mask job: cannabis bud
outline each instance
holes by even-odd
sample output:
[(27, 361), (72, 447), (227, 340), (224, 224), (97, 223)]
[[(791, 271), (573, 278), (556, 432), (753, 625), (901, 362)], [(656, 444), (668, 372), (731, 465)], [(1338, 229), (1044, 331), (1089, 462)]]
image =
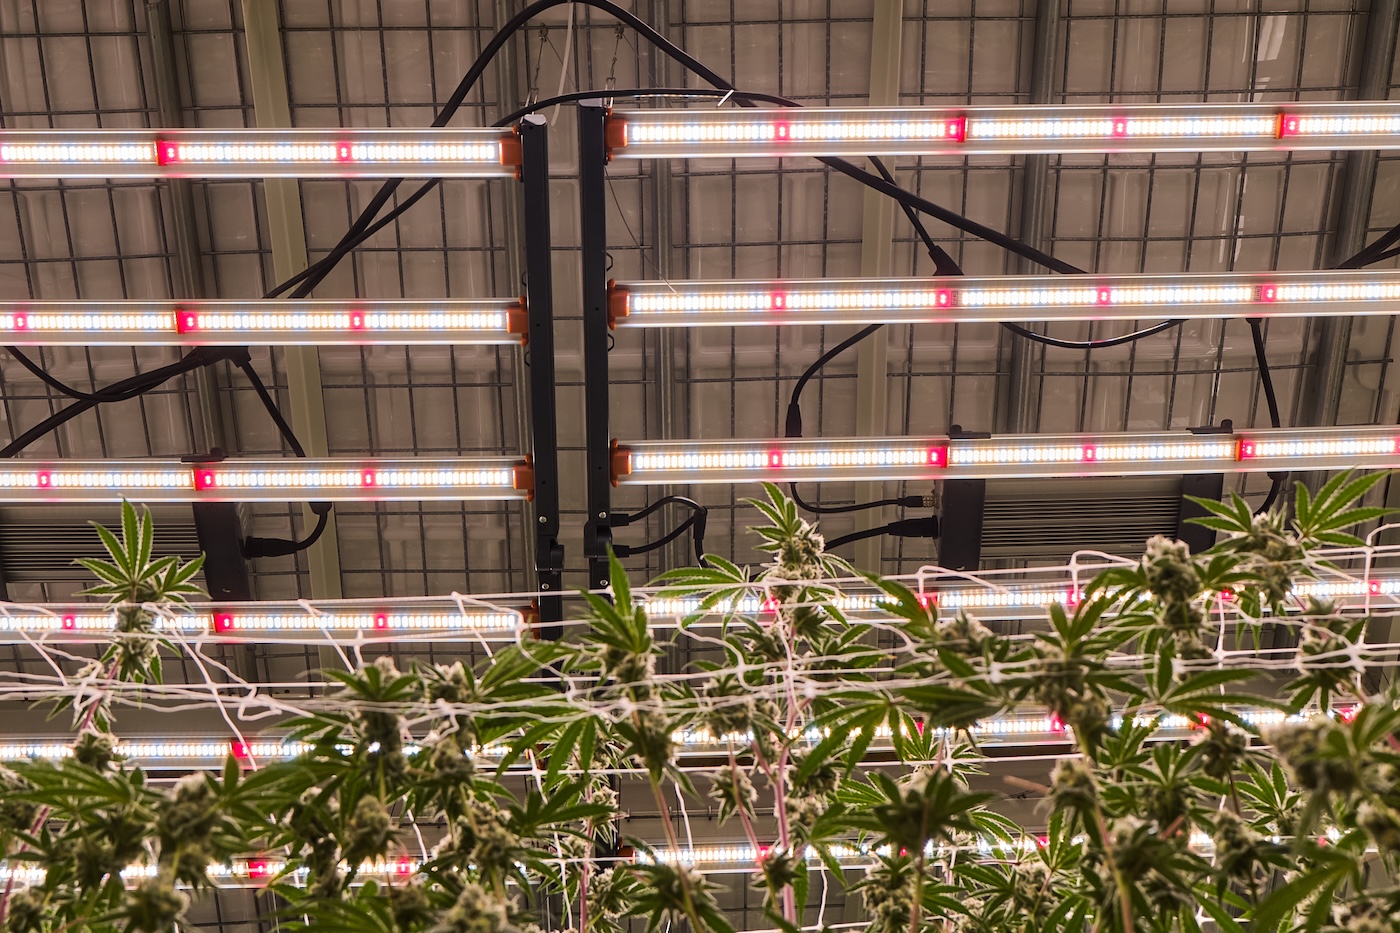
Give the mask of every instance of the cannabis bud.
[(386, 850), (392, 826), (391, 816), (383, 803), (376, 797), (366, 795), (358, 801), (347, 824), (348, 841), (347, 848), (347, 859), (353, 864), (367, 857), (381, 856)]
[(1059, 761), (1051, 775), (1052, 788), (1050, 794), (1050, 798), (1055, 809), (1089, 810), (1096, 806), (1098, 797), (1097, 782), (1091, 765), (1082, 758), (1066, 758)]
[(141, 882), (127, 894), (124, 913), (128, 922), (127, 929), (144, 933), (162, 933), (171, 929), (188, 905), (188, 897), (176, 890), (170, 881), (159, 877)]
[(722, 768), (714, 774), (709, 795), (719, 802), (719, 817), (722, 822), (739, 812), (751, 812), (758, 799), (758, 793), (745, 770), (737, 768)]
[(1162, 602), (1170, 604), (1188, 603), (1202, 592), (1202, 582), (1186, 543), (1158, 535), (1149, 540), (1141, 563), (1147, 580), (1148, 590)]
[(85, 730), (79, 736), (73, 747), (73, 758), (79, 763), (97, 770), (105, 770), (116, 758), (115, 747), (116, 741), (111, 735), (90, 730)]

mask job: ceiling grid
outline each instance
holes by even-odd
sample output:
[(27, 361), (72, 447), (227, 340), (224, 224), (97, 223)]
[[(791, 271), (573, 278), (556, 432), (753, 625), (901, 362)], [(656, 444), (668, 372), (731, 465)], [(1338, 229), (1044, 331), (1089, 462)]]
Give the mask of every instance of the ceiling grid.
[[(1339, 156), (1295, 151), (1287, 154), (1062, 156), (1049, 159), (1045, 240), (1056, 255), (1100, 272), (1314, 269), (1325, 254)], [(1360, 0), (1064, 2), (1056, 99), (1066, 102), (1339, 99), (1350, 94)], [(859, 272), (861, 192), (808, 159), (674, 162), (658, 187), (652, 163), (615, 162), (609, 180), (611, 275), (653, 278), (661, 242), (674, 277), (843, 276)], [(292, 119), (297, 126), (425, 126), (510, 4), (416, 0), (319, 0), (280, 6)], [(509, 347), (323, 347), (320, 352), (332, 455), (487, 455), (520, 452), (518, 379)], [(1091, 352), (1036, 348), (1032, 361), (1043, 430), (1103, 431), (1267, 422), (1244, 322), (1196, 321), (1130, 346)], [(686, 330), (671, 338), (666, 367), (655, 336), (618, 330), (612, 355), (614, 434), (628, 438), (776, 436), (791, 388), (801, 371), (853, 328)], [(0, 272), (6, 297), (165, 297), (172, 287), (169, 207), (159, 182), (8, 182), (0, 222)], [(153, 121), (149, 56), (139, 3), (0, 2), (4, 126), (145, 126)], [(670, 0), (664, 7), (672, 39), (746, 88), (783, 93), (807, 104), (863, 104), (868, 93), (871, 4), (852, 0)], [(514, 505), (347, 505), (340, 507), (342, 583), (348, 596), (516, 589), (525, 583), (523, 517)], [(478, 297), (519, 293), (507, 270), (505, 182), (450, 179), (339, 267), (316, 293), (326, 297)], [(1034, 0), (906, 0), (899, 100), (911, 104), (1029, 101)], [(889, 429), (915, 434), (991, 429), (1006, 382), (1010, 342), (994, 324), (890, 326)], [(559, 6), (517, 39), (519, 87), (538, 97), (573, 88), (643, 86), (655, 80), (653, 55), (601, 14)], [(252, 106), (240, 5), (223, 0), (171, 2), (185, 123), (205, 127), (252, 125)], [(267, 223), (257, 181), (205, 180), (192, 183), (208, 287), (222, 297), (253, 297), (273, 285)], [(567, 106), (552, 114), (562, 467), (567, 477), (582, 465), (574, 120)], [(179, 455), (197, 447), (200, 421), (192, 380), (82, 417), (34, 451), (68, 456)], [(988, 225), (1014, 231), (1021, 204), (1019, 157), (891, 159), (899, 183)], [(1392, 322), (1380, 317), (1356, 322), (1342, 422), (1375, 422), (1393, 418)], [(309, 259), (324, 257), (374, 190), (370, 181), (301, 181)], [(1268, 349), (1288, 425), (1300, 423), (1316, 327), (1298, 319), (1267, 324)], [(43, 349), (44, 365), (88, 388), (173, 359), (170, 349)], [(803, 400), (807, 436), (852, 434), (855, 354), (836, 359), (809, 386)], [(231, 445), (239, 455), (287, 453), (239, 372), (219, 366)], [(13, 435), (52, 413), (63, 401), (13, 366), (2, 375), (0, 415)], [(735, 491), (717, 487), (688, 490), (714, 511), (707, 546), (750, 559)], [(933, 223), (932, 234), (973, 275), (1005, 272), (1009, 260), (996, 248)], [(305, 562), (284, 557), (256, 564), (257, 594), (269, 597), (307, 593)], [(906, 221), (895, 218), (895, 271), (926, 276), (933, 267)], [(496, 77), (489, 72), (453, 125), (482, 125), (501, 116)], [(1371, 233), (1392, 222), (1397, 159), (1380, 156)], [(297, 508), (257, 505), (250, 531), (270, 536), (304, 531)], [(909, 569), (935, 556), (928, 541), (885, 541), (882, 570)], [(254, 363), (286, 402), (285, 354), (254, 348)], [(1051, 333), (1071, 340), (1114, 335), (1132, 324), (1050, 324)], [(618, 535), (627, 544), (657, 538), (675, 518), (663, 513)], [(854, 487), (838, 484), (804, 491), (825, 504), (851, 500)], [(654, 572), (681, 553), (675, 548), (635, 558), (639, 572)], [(581, 521), (581, 490), (564, 488), (566, 519)], [(619, 490), (620, 509), (643, 506), (647, 491)], [(822, 522), (831, 535), (850, 530), (850, 519), (833, 515)], [(568, 568), (583, 571), (582, 555), (572, 548)], [(54, 72), (57, 59), (88, 63)], [(672, 66), (671, 83), (695, 83)]]

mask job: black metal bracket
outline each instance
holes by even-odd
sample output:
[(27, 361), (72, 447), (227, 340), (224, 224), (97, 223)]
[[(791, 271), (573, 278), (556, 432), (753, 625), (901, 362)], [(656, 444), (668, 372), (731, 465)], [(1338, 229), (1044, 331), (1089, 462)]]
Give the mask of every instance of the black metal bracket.
[(1234, 433), (1233, 423), (1232, 419), (1223, 419), (1219, 425), (1210, 425), (1191, 427), (1187, 429), (1189, 433), (1197, 435), (1228, 435)]
[(523, 187), (523, 217), (525, 232), (525, 248), (532, 442), (532, 461), (534, 477), (533, 510), (536, 573), (541, 596), (538, 604), (543, 638), (558, 637), (559, 628), (550, 624), (563, 621), (562, 580), (564, 550), (558, 539), (560, 526), (552, 273), (552, 253), (547, 122), (541, 115), (524, 116), (517, 128), (521, 146), (519, 178)]
[(611, 443), (609, 424), (609, 334), (606, 232), (606, 121), (609, 111), (600, 99), (581, 101), (578, 105), (579, 171), (584, 355), (587, 519), (584, 528), (584, 553), (589, 563), (590, 587), (605, 587), (609, 583), (607, 552), (612, 542), (611, 517)]

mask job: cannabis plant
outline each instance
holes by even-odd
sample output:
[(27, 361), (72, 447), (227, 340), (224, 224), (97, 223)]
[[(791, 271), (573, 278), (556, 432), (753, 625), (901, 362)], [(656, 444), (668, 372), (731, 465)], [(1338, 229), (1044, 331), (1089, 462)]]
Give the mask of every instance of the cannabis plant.
[[(186, 594), (197, 565), (150, 561), (149, 521), (124, 517), (123, 540), (104, 534), (112, 559), (89, 566), (126, 619), (80, 689), (59, 691), (79, 717), (71, 758), (20, 763), (2, 775), (0, 834), (10, 867), (37, 868), (4, 896), (7, 930), (171, 930), (219, 884), (215, 864), (256, 858), (282, 928), (327, 931), (533, 933), (541, 924), (589, 933), (671, 929), (731, 933), (730, 894), (706, 865), (684, 857), (688, 811), (710, 808), (750, 861), (741, 867), (763, 903), (764, 925), (790, 933), (822, 923), (822, 902), (840, 885), (863, 906), (867, 933), (1194, 933), (1199, 930), (1400, 931), (1400, 889), (1391, 883), (1400, 854), (1400, 698), (1390, 685), (1373, 686), (1394, 648), (1367, 643), (1368, 613), (1305, 595), (1307, 585), (1355, 555), (1349, 528), (1382, 515), (1361, 503), (1380, 478), (1339, 476), (1311, 495), (1300, 486), (1291, 507), (1255, 515), (1242, 498), (1202, 503), (1221, 543), (1200, 554), (1162, 537), (1148, 542), (1141, 560), (1114, 564), (1026, 630), (938, 607), (937, 592), (860, 572), (827, 550), (821, 533), (776, 486), (752, 502), (763, 563), (749, 568), (715, 556), (635, 590), (615, 559), (608, 594), (582, 594), (583, 618), (562, 641), (520, 640), (475, 665), (396, 662), (381, 657), (324, 676), (327, 694), (298, 704), (278, 730), (308, 750), (250, 771), (241, 760), (162, 788), (114, 754), (105, 685), (136, 691), (159, 679), (160, 616)], [(1041, 721), (1052, 753), (1023, 757), (1015, 776), (997, 781), (986, 723), (1016, 718)], [(637, 839), (642, 817), (656, 817), (660, 833)], [(1010, 795), (1035, 799), (1030, 817)]]

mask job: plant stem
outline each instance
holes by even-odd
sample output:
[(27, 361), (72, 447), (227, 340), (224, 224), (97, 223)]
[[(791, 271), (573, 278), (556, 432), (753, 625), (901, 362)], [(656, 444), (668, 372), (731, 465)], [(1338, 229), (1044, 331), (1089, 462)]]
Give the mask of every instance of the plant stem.
[(1103, 843), (1105, 854), (1109, 862), (1113, 866), (1112, 871), (1119, 896), (1121, 917), (1122, 917), (1124, 933), (1133, 933), (1134, 929), (1129, 890), (1126, 880), (1121, 870), (1113, 860), (1113, 851), (1105, 820), (1101, 809), (1096, 807), (1094, 812)]
[[(670, 811), (660, 787), (659, 782), (649, 777), (649, 783), (656, 801), (671, 851), (676, 853), (680, 852), (679, 841), (671, 821)], [(684, 910), (692, 925), (693, 933), (701, 933), (705, 928), (699, 919), (690, 890), (690, 880), (685, 866), (677, 861), (677, 875), (680, 881)]]

